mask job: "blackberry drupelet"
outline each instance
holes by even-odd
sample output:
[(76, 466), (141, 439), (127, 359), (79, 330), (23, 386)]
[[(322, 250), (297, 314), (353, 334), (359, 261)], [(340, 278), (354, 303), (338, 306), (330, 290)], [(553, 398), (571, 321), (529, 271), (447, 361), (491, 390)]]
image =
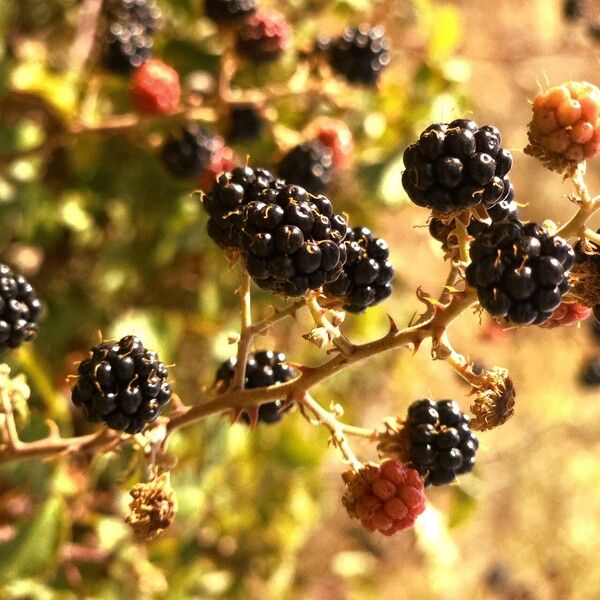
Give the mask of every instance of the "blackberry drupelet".
[(258, 11), (251, 15), (241, 26), (236, 35), (236, 49), (239, 55), (258, 62), (266, 62), (275, 60), (281, 57), (290, 43), (291, 33), (290, 25), (282, 14), (277, 12), (266, 12)]
[(108, 70), (120, 74), (129, 74), (133, 69), (142, 65), (152, 56), (153, 36), (158, 26), (161, 15), (159, 8), (154, 2), (146, 0), (115, 0), (108, 5), (107, 18), (108, 26), (102, 58), (103, 64)]
[(253, 13), (256, 9), (256, 0), (205, 0), (205, 15), (209, 18), (217, 23), (230, 23), (244, 18)]
[(443, 485), (453, 482), (456, 476), (471, 471), (475, 464), (475, 456), (479, 445), (477, 438), (469, 429), (470, 417), (462, 413), (457, 403), (451, 400), (436, 401), (425, 399), (413, 402), (409, 408), (405, 426), (409, 439), (409, 463), (425, 480), (425, 485)]
[(343, 242), (348, 229), (345, 219), (341, 216), (333, 213), (331, 202), (324, 196), (313, 196), (300, 186), (287, 185), (278, 190), (264, 190), (259, 196), (257, 201), (250, 202), (244, 209), (240, 239), (240, 245), (247, 270), (259, 287), (271, 290), (286, 296), (301, 296), (312, 290), (318, 290), (326, 283), (335, 280), (341, 273), (346, 260), (346, 248)]
[(580, 375), (581, 383), (587, 386), (596, 386), (600, 385), (600, 355), (590, 359), (586, 362)]
[[(295, 375), (294, 369), (286, 363), (286, 357), (284, 353), (267, 350), (262, 350), (250, 355), (247, 361), (244, 388), (248, 389), (271, 386), (291, 380)], [(258, 411), (258, 421), (270, 424), (278, 422), (283, 418), (284, 413), (293, 406), (282, 399), (260, 405)], [(216, 374), (216, 382), (222, 391), (227, 389), (234, 377), (236, 364), (236, 357), (229, 359), (221, 364)], [(241, 418), (245, 423), (250, 424), (250, 417), (245, 411)]]
[(256, 107), (252, 105), (232, 106), (229, 116), (228, 132), (226, 138), (229, 143), (235, 143), (245, 141), (250, 141), (260, 137), (265, 127), (265, 121), (263, 117)]
[(322, 41), (318, 42), (318, 46), (327, 52), (329, 63), (334, 71), (342, 76), (350, 83), (371, 86), (376, 85), (383, 70), (390, 63), (390, 43), (384, 34), (384, 29), (379, 26), (371, 27), (367, 24), (356, 27), (347, 28), (342, 35), (328, 42)]
[(181, 127), (178, 135), (171, 134), (166, 138), (160, 151), (160, 157), (167, 170), (176, 178), (187, 179), (198, 177), (210, 165), (214, 152), (223, 144), (218, 136), (214, 136), (207, 131), (199, 124), (195, 122), (191, 122)]
[(501, 137), (499, 130), (490, 124), (480, 128), (474, 121), (459, 119), (447, 124), (432, 124), (423, 131), (417, 142), (408, 146), (404, 153), (405, 170), (402, 176), (402, 184), (412, 202), (419, 206), (426, 207), (437, 213), (445, 214), (474, 207), (482, 203), (488, 209), (505, 199), (512, 200), (512, 187), (507, 175), (512, 166), (512, 156), (508, 151), (500, 147)]
[(311, 193), (318, 194), (325, 190), (330, 181), (332, 173), (332, 150), (317, 140), (310, 140), (296, 146), (289, 151), (281, 160), (277, 168), (277, 174), (288, 182), (286, 183), (299, 185)]
[(139, 433), (147, 423), (154, 421), (159, 415), (162, 407), (168, 403), (172, 395), (172, 389), (167, 380), (169, 370), (159, 359), (156, 353), (146, 349), (138, 336), (124, 336), (118, 343), (113, 340), (103, 342), (93, 347), (86, 359), (81, 362), (78, 368), (78, 379), (72, 390), (72, 400), (75, 405), (85, 409), (88, 420), (94, 422), (104, 421), (111, 429), (122, 430), (131, 434)]
[(569, 273), (575, 261), (575, 254), (572, 247), (560, 237), (550, 235), (537, 223), (523, 224), (516, 220), (493, 224), (473, 241), (470, 247), (471, 264), (466, 268), (466, 277), (469, 284), (476, 288), (481, 306), (495, 317), (504, 318), (514, 325), (541, 324), (550, 318), (570, 288)]
[(203, 205), (210, 218), (207, 225), (208, 235), (222, 248), (238, 248), (242, 219), (242, 210), (249, 202), (257, 200), (262, 191), (269, 189), (275, 190), (283, 188), (285, 184), (281, 180), (277, 179), (268, 171), (264, 169), (252, 169), (248, 167), (237, 167), (233, 171), (221, 174), (213, 185), (212, 190), (203, 197)]
[(344, 299), (344, 310), (354, 313), (359, 313), (372, 306), (381, 302), (391, 295), (394, 270), (389, 258), (389, 251), (387, 243), (381, 238), (376, 238), (368, 228), (362, 227), (357, 227), (349, 231), (344, 242), (347, 258), (343, 272), (336, 280), (326, 284), (323, 289), (324, 294)]
[(23, 276), (16, 274), (6, 265), (0, 263), (0, 352), (12, 348), (16, 348), (25, 342), (35, 339), (38, 334), (38, 321), (42, 311), (42, 305), (33, 288)]

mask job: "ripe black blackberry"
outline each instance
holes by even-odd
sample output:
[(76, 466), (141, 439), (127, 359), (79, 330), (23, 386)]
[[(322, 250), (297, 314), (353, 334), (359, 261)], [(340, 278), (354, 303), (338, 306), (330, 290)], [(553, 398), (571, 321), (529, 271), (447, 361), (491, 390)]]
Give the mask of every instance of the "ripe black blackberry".
[(390, 63), (390, 43), (384, 34), (384, 29), (380, 26), (371, 27), (365, 24), (360, 26), (347, 28), (341, 36), (332, 40), (320, 39), (317, 43), (317, 48), (327, 53), (328, 60), (333, 70), (342, 76), (350, 83), (371, 86), (376, 85), (383, 70)]
[[(269, 386), (286, 382), (292, 379), (295, 375), (293, 368), (286, 363), (286, 357), (285, 353), (262, 350), (250, 355), (246, 364), (244, 389), (249, 389)], [(284, 399), (261, 404), (258, 411), (258, 421), (270, 424), (279, 422), (285, 413), (293, 406)], [(216, 375), (216, 384), (223, 392), (227, 389), (234, 377), (237, 361), (235, 357), (229, 359), (221, 364)], [(241, 419), (246, 423), (250, 424), (250, 417), (247, 412), (243, 412)]]
[(585, 13), (585, 0), (563, 0), (563, 14), (566, 20), (572, 21), (576, 21), (584, 17)]
[(231, 172), (221, 174), (217, 179), (210, 192), (203, 196), (203, 205), (210, 218), (207, 225), (208, 234), (221, 248), (238, 248), (241, 229), (242, 215), (243, 208), (251, 201), (256, 201), (263, 190), (271, 189), (275, 190), (283, 188), (285, 184), (281, 180), (277, 179), (268, 171), (264, 169), (252, 169), (248, 167), (238, 167)]
[(333, 281), (339, 276), (346, 261), (346, 248), (343, 243), (348, 229), (345, 219), (341, 216), (333, 213), (331, 202), (324, 196), (313, 196), (300, 186), (287, 185), (278, 190), (266, 190), (260, 193), (257, 201), (250, 202), (244, 209), (240, 239), (242, 254), (249, 274), (261, 288), (272, 290), (286, 296), (301, 296), (312, 290), (320, 289), (325, 283)]
[(166, 138), (160, 151), (160, 158), (167, 169), (174, 177), (184, 179), (194, 178), (200, 176), (205, 168), (209, 166), (215, 152), (222, 146), (220, 138), (214, 136), (207, 131), (197, 122), (191, 122), (181, 127), (178, 135), (171, 134)]
[(443, 485), (453, 482), (456, 476), (471, 471), (475, 464), (475, 456), (479, 445), (477, 437), (469, 429), (470, 417), (462, 413), (457, 403), (451, 400), (436, 401), (424, 399), (413, 402), (409, 407), (405, 426), (409, 441), (409, 463), (425, 480), (425, 485)]
[(310, 140), (302, 143), (291, 149), (281, 160), (277, 168), (277, 172), (287, 183), (299, 185), (311, 193), (318, 194), (325, 190), (330, 181), (332, 173), (332, 150), (318, 140)]
[(265, 121), (263, 117), (254, 105), (246, 105), (244, 106), (235, 106), (230, 110), (228, 131), (226, 138), (229, 143), (234, 143), (254, 140), (260, 137), (265, 127)]
[(325, 285), (322, 292), (327, 295), (344, 299), (344, 310), (354, 313), (361, 313), (367, 308), (381, 302), (391, 295), (394, 270), (389, 258), (389, 251), (387, 243), (381, 238), (376, 238), (368, 228), (362, 227), (357, 227), (349, 231), (344, 242), (347, 259), (343, 271), (337, 279)]
[(146, 349), (139, 338), (135, 336), (125, 336), (118, 343), (113, 340), (100, 343), (92, 348), (88, 357), (79, 364), (77, 381), (72, 390), (72, 400), (74, 404), (85, 409), (88, 420), (94, 422), (103, 421), (111, 428), (132, 434), (139, 433), (147, 423), (154, 421), (159, 415), (162, 407), (168, 403), (172, 395), (172, 389), (167, 380), (168, 374), (167, 368), (159, 359), (156, 353)]
[(516, 325), (541, 324), (550, 318), (570, 288), (569, 272), (575, 261), (575, 254), (572, 247), (560, 237), (550, 235), (537, 223), (522, 224), (518, 221), (507, 221), (493, 224), (473, 241), (470, 247), (471, 264), (466, 269), (467, 282), (476, 288), (481, 306), (495, 317), (503, 318)]
[(600, 355), (590, 359), (586, 362), (580, 375), (581, 383), (587, 386), (596, 386), (600, 385)]
[(23, 276), (16, 274), (6, 265), (0, 263), (0, 353), (10, 348), (17, 348), (22, 344), (36, 338), (39, 330), (37, 322), (42, 312), (42, 305), (33, 288)]
[(256, 9), (256, 0), (205, 0), (205, 15), (212, 20), (218, 23), (227, 23), (239, 20), (253, 13)]
[(139, 67), (152, 56), (153, 36), (159, 24), (161, 13), (158, 7), (154, 2), (147, 0), (115, 0), (108, 4), (107, 18), (108, 30), (104, 39), (105, 44), (102, 57), (103, 63), (108, 70), (121, 74), (128, 74), (135, 68)]
[(499, 130), (494, 126), (486, 125), (480, 128), (474, 121), (459, 119), (447, 124), (433, 124), (425, 129), (417, 142), (408, 146), (404, 153), (405, 170), (402, 176), (402, 184), (412, 202), (420, 206), (429, 208), (436, 213), (445, 214), (474, 207), (482, 203), (487, 209), (506, 199), (512, 200), (512, 187), (507, 175), (512, 166), (512, 155), (500, 147), (501, 137)]

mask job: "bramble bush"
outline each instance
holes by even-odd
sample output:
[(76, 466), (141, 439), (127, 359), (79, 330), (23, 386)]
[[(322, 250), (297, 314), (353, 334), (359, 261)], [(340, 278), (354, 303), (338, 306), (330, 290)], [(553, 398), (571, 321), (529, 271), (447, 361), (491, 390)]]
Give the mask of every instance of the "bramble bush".
[[(291, 565), (317, 512), (323, 446), (327, 440), (340, 453), (344, 487), (339, 495), (348, 515), (373, 534), (405, 535), (426, 509), (428, 486), (446, 486), (474, 469), (481, 432), (503, 425), (514, 413), (516, 388), (504, 367), (480, 368), (450, 343), (449, 330), (465, 312), (489, 313), (501, 328), (570, 326), (599, 313), (598, 234), (587, 225), (600, 203), (585, 187), (585, 163), (600, 152), (600, 90), (591, 83), (572, 81), (542, 90), (533, 100), (527, 152), (573, 182), (574, 215), (563, 224), (525, 222), (519, 218), (518, 192), (509, 180), (513, 159), (496, 127), (466, 118), (460, 66), (452, 57), (458, 23), (455, 12), (426, 3), (295, 2), (277, 10), (246, 0), (160, 3), (141, 0), (27, 1), (0, 9), (6, 42), (2, 59), (0, 190), (4, 265), (0, 266), (0, 343), (8, 359), (0, 374), (2, 492), (9, 516), (23, 521), (8, 531), (2, 580), (6, 597), (118, 597), (122, 588), (139, 597), (248, 597), (258, 575), (275, 598), (287, 589), (294, 574)], [(361, 413), (343, 370), (395, 348), (417, 351), (430, 342), (432, 360), (446, 363), (468, 383), (473, 398), (468, 412), (453, 399), (413, 399), (403, 415), (382, 416), (368, 427), (349, 424), (343, 413)], [(395, 276), (392, 244), (376, 233), (379, 212), (398, 218), (400, 207), (410, 201), (423, 209), (423, 225), (441, 246), (448, 273), (436, 296), (425, 292), (436, 284), (425, 278), (415, 294), (423, 307), (405, 326), (384, 312)], [(356, 329), (362, 327), (369, 341), (353, 342), (346, 316)], [(296, 343), (285, 325), (294, 316), (302, 329)], [(342, 382), (339, 393), (327, 384), (331, 377)]]

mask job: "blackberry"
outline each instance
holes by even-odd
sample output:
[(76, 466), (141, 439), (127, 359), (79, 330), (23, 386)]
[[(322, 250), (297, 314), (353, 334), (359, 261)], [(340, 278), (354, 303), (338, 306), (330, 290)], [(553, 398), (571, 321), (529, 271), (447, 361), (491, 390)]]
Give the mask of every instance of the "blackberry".
[(153, 59), (146, 62), (140, 67), (135, 70), (130, 91), (134, 104), (139, 111), (149, 114), (167, 114), (173, 111), (178, 106), (181, 95), (181, 91), (178, 72), (160, 60)]
[(264, 169), (252, 169), (248, 167), (237, 167), (233, 171), (221, 174), (213, 185), (212, 190), (203, 197), (203, 205), (210, 218), (207, 225), (208, 234), (221, 248), (238, 248), (241, 229), (242, 215), (242, 210), (249, 202), (257, 200), (261, 192), (268, 189), (278, 190), (284, 187), (284, 183), (276, 178), (268, 171)]
[(600, 356), (597, 356), (588, 360), (585, 364), (582, 371), (580, 376), (582, 384), (589, 386), (595, 386), (600, 385)]
[(381, 238), (374, 237), (370, 230), (364, 227), (357, 227), (349, 231), (344, 242), (347, 258), (343, 272), (336, 280), (326, 284), (322, 291), (327, 295), (343, 298), (345, 303), (343, 307), (347, 312), (360, 313), (369, 307), (379, 303), (391, 295), (394, 270), (389, 258), (389, 251), (387, 243)]
[(114, 0), (108, 7), (107, 17), (108, 27), (102, 57), (103, 64), (108, 70), (120, 74), (128, 74), (134, 69), (145, 63), (152, 55), (153, 35), (158, 27), (161, 15), (159, 8), (154, 2), (146, 0)]
[(320, 40), (317, 45), (327, 52), (328, 61), (333, 70), (345, 78), (349, 83), (370, 86), (376, 85), (384, 68), (388, 66), (390, 59), (390, 43), (384, 34), (384, 29), (379, 26), (371, 27), (365, 24), (360, 26), (347, 28), (341, 36), (330, 41)]
[(494, 316), (504, 318), (515, 325), (542, 324), (550, 318), (570, 288), (569, 273), (575, 261), (575, 254), (572, 247), (562, 238), (550, 235), (537, 223), (523, 224), (517, 220), (493, 224), (470, 245), (471, 264), (466, 268), (466, 277), (469, 284), (476, 288), (481, 306)]
[(219, 137), (211, 134), (196, 122), (191, 122), (181, 127), (178, 135), (170, 134), (164, 142), (160, 152), (160, 157), (167, 170), (176, 178), (186, 179), (198, 177), (211, 163), (214, 154), (223, 142)]
[(205, 15), (209, 18), (217, 23), (226, 23), (236, 21), (244, 18), (253, 13), (256, 9), (256, 0), (205, 0)]
[(475, 464), (475, 456), (479, 445), (478, 440), (469, 427), (470, 417), (462, 413), (457, 403), (451, 400), (436, 401), (424, 399), (413, 402), (409, 408), (405, 426), (409, 439), (409, 463), (425, 480), (425, 485), (443, 485), (453, 482), (456, 476), (471, 471)]
[(266, 13), (261, 11), (253, 14), (246, 20), (237, 32), (236, 39), (236, 49), (239, 55), (258, 62), (266, 62), (279, 59), (289, 45), (291, 34), (291, 28), (283, 15), (277, 12)]
[(584, 0), (563, 0), (563, 14), (566, 20), (572, 21), (576, 21), (584, 17), (585, 11), (585, 5)]
[[(244, 388), (249, 389), (274, 385), (288, 381), (296, 375), (293, 368), (287, 364), (285, 353), (263, 350), (249, 355), (246, 365)], [(285, 399), (260, 404), (258, 411), (258, 421), (270, 424), (278, 422), (282, 419), (284, 413), (292, 407), (291, 403), (287, 403)], [(222, 390), (227, 389), (234, 377), (237, 358), (233, 357), (222, 363), (217, 372), (216, 381)], [(241, 416), (243, 422), (250, 424), (250, 417), (246, 411)]]
[(330, 181), (332, 173), (332, 163), (333, 155), (331, 149), (318, 140), (310, 140), (302, 143), (291, 149), (281, 160), (277, 168), (277, 174), (291, 184), (301, 185), (305, 189), (311, 193), (318, 194), (325, 190)]
[(168, 369), (159, 359), (156, 353), (146, 349), (138, 336), (124, 336), (118, 343), (113, 340), (103, 342), (93, 347), (86, 359), (79, 364), (77, 382), (72, 390), (72, 400), (75, 405), (85, 409), (88, 420), (95, 422), (105, 422), (111, 429), (122, 430), (131, 434), (139, 433), (147, 423), (153, 422), (159, 415), (161, 410), (171, 399), (172, 390), (168, 380)]
[(228, 132), (226, 138), (229, 143), (234, 143), (253, 140), (260, 137), (265, 127), (265, 122), (263, 117), (254, 105), (243, 105), (241, 106), (235, 106), (230, 110)]
[(418, 141), (408, 146), (404, 153), (405, 170), (402, 176), (402, 184), (411, 201), (419, 206), (426, 207), (437, 213), (445, 214), (471, 208), (481, 204), (488, 208), (508, 198), (510, 202), (512, 188), (507, 175), (512, 166), (512, 156), (508, 151), (500, 147), (501, 137), (499, 130), (490, 124), (480, 128), (474, 121), (459, 119), (447, 124), (432, 124), (421, 133)]
[(299, 186), (287, 185), (278, 190), (264, 190), (259, 196), (257, 201), (250, 202), (244, 209), (240, 239), (240, 245), (247, 270), (260, 288), (272, 290), (286, 296), (301, 296), (312, 290), (320, 289), (325, 283), (333, 281), (339, 276), (346, 261), (346, 248), (343, 243), (348, 228), (344, 218), (333, 213), (331, 202), (324, 196), (313, 196)]
[(42, 305), (33, 288), (23, 276), (16, 274), (6, 265), (0, 263), (0, 351), (4, 351), (10, 348), (17, 348), (25, 342), (31, 341), (37, 337), (39, 329), (37, 323), (42, 311)]

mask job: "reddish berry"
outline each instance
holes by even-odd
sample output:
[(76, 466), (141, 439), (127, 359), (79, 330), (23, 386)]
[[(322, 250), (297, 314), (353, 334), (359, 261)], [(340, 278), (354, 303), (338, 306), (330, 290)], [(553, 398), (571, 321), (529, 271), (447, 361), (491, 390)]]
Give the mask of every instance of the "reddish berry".
[(199, 181), (199, 187), (202, 189), (209, 189), (215, 181), (215, 177), (222, 173), (233, 170), (236, 165), (232, 148), (225, 145), (223, 138), (217, 135), (214, 139), (215, 143), (215, 147), (210, 164), (201, 175)]
[(260, 11), (253, 14), (247, 19), (237, 33), (236, 47), (239, 54), (257, 61), (271, 61), (280, 57), (289, 45), (291, 34), (291, 28), (283, 15), (277, 12), (264, 12)]
[(533, 100), (533, 116), (528, 130), (529, 145), (525, 148), (525, 152), (540, 159), (547, 167), (557, 172), (572, 175), (578, 163), (591, 158), (600, 153), (600, 89), (591, 83), (570, 81), (560, 85), (552, 87), (538, 94)]
[(332, 153), (332, 163), (335, 168), (342, 168), (346, 166), (353, 148), (353, 140), (352, 133), (344, 122), (340, 120), (324, 118), (316, 120), (313, 125), (309, 127), (309, 135), (306, 137), (312, 137), (318, 139), (322, 144), (330, 149)]
[(141, 112), (152, 114), (167, 114), (173, 111), (179, 104), (181, 92), (178, 73), (171, 67), (159, 60), (154, 59), (146, 62), (135, 71), (132, 80), (131, 95), (137, 109)]
[(592, 313), (592, 308), (573, 302), (562, 302), (554, 312), (550, 319), (540, 326), (544, 328), (553, 328), (574, 325), (588, 318)]
[(372, 531), (379, 531), (385, 535), (390, 536), (413, 525), (416, 517), (424, 511), (426, 502), (423, 480), (415, 470), (407, 467), (398, 459), (388, 459), (379, 465), (367, 464), (357, 472), (348, 472), (342, 475), (347, 485), (342, 501), (351, 517), (359, 519), (364, 527)]

